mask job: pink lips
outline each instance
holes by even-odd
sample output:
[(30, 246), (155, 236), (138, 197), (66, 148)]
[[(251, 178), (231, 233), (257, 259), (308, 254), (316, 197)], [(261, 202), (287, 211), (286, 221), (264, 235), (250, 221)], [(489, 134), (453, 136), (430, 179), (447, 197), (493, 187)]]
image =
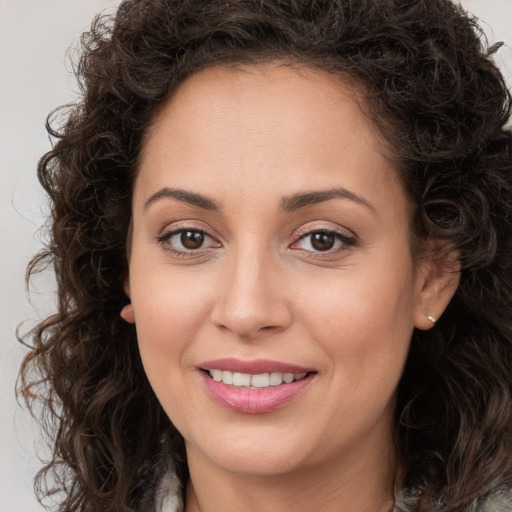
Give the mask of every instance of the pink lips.
[(276, 361), (266, 360), (245, 361), (227, 358), (204, 362), (200, 366), (201, 370), (209, 370), (218, 369), (226, 371), (254, 374), (272, 373), (272, 372), (300, 374), (307, 373), (305, 378), (288, 384), (284, 383), (280, 385), (263, 388), (255, 388), (235, 387), (213, 380), (206, 371), (199, 372), (202, 381), (211, 398), (220, 405), (232, 411), (253, 414), (270, 412), (284, 406), (302, 393), (315, 377), (313, 370), (299, 366)]

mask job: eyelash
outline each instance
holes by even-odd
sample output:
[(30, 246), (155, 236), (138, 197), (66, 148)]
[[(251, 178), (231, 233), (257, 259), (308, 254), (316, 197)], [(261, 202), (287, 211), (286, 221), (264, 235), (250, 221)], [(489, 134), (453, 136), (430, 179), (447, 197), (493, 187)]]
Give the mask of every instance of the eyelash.
[(174, 236), (181, 235), (182, 237), (184, 233), (191, 233), (198, 234), (215, 242), (215, 243), (218, 248), (222, 245), (218, 242), (204, 230), (192, 227), (185, 227), (185, 226), (165, 233), (157, 238), (157, 242), (162, 245), (165, 250), (177, 256), (184, 257), (191, 255), (201, 255), (213, 247), (204, 248), (203, 244), (196, 249), (177, 249), (172, 245), (171, 240)]
[[(317, 258), (323, 255), (327, 256), (348, 250), (357, 243), (356, 238), (348, 235), (346, 233), (330, 228), (319, 228), (317, 229), (308, 229), (299, 234), (298, 238), (289, 246), (292, 250), (297, 250), (305, 252)], [(174, 229), (159, 236), (156, 240), (167, 251), (179, 257), (185, 257), (193, 255), (201, 255), (210, 250), (222, 246), (222, 244), (204, 230), (192, 227), (188, 227), (184, 226), (177, 229)], [(296, 247), (300, 242), (316, 234), (325, 235), (334, 235), (340, 246), (334, 249), (330, 248), (326, 250), (309, 250)], [(178, 249), (170, 242), (173, 237), (178, 235), (182, 236), (186, 232), (197, 234), (214, 242), (214, 247), (203, 247), (204, 243), (196, 249)]]
[[(320, 228), (316, 229), (309, 229), (300, 234), (298, 238), (290, 247), (296, 250), (301, 250), (309, 253), (313, 256), (318, 258), (319, 257), (331, 255), (348, 250), (352, 247), (356, 245), (357, 242), (355, 237), (350, 236), (345, 233), (332, 228)], [(336, 242), (339, 242), (339, 247), (333, 249), (331, 248), (324, 251), (320, 250), (310, 250), (293, 247), (310, 236), (310, 245), (312, 245), (311, 237), (318, 234), (323, 235), (334, 235)]]

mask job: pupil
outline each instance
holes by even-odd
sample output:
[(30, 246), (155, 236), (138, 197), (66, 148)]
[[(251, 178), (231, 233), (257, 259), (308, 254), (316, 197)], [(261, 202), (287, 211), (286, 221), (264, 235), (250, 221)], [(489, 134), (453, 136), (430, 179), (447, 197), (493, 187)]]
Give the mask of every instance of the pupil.
[(323, 233), (319, 232), (321, 233), (316, 233), (312, 235), (311, 245), (316, 249), (320, 251), (324, 251), (328, 250), (332, 248), (335, 242), (335, 235), (331, 233)]
[(184, 231), (181, 235), (181, 242), (184, 247), (188, 249), (197, 249), (201, 247), (204, 241), (204, 234), (198, 231)]

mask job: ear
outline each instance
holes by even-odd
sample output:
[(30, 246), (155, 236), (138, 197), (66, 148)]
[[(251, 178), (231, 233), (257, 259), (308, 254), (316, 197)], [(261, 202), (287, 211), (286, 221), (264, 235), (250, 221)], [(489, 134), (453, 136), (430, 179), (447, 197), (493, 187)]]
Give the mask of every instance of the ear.
[[(121, 318), (127, 322), (132, 324), (135, 323), (134, 312), (131, 302), (123, 307), (120, 313)], [(129, 299), (130, 297), (130, 290), (129, 277), (126, 277), (124, 284), (124, 290)]]
[(433, 250), (430, 255), (418, 263), (417, 288), (417, 297), (414, 314), (414, 324), (416, 328), (424, 330), (432, 328), (443, 313), (448, 304), (452, 298), (458, 286), (460, 279), (460, 272), (461, 268), (458, 259), (458, 252), (452, 251), (447, 253)]

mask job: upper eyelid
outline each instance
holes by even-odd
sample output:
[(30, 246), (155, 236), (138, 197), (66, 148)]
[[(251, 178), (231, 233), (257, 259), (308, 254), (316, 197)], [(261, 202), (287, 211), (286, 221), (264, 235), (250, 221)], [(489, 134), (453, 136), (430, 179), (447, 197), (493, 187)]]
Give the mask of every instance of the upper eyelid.
[(204, 235), (218, 243), (220, 243), (218, 239), (207, 231), (203, 229), (189, 226), (185, 226), (181, 227), (173, 228), (167, 230), (163, 230), (163, 232), (157, 236), (157, 241), (165, 241), (178, 234), (185, 231), (193, 231), (203, 233)]
[[(353, 231), (337, 224), (332, 224), (320, 221), (309, 222), (295, 229), (293, 239), (289, 246), (290, 249), (298, 250), (295, 246), (297, 245), (303, 240), (315, 233), (321, 232), (334, 234), (341, 242), (345, 249), (343, 250), (347, 250), (359, 245), (359, 238)], [(316, 257), (328, 257), (334, 254), (343, 251), (339, 249), (337, 250), (328, 250), (323, 252), (307, 251)]]
[(321, 225), (311, 225), (314, 223), (306, 223), (308, 224), (299, 227), (294, 230), (294, 232), (298, 238), (301, 238), (315, 232), (330, 232), (338, 234), (347, 238), (351, 238), (355, 240), (358, 238), (355, 232), (347, 228), (335, 225), (327, 225), (324, 223), (318, 223)]
[(316, 233), (331, 233), (335, 235), (344, 243), (348, 245), (356, 245), (357, 241), (356, 237), (348, 235), (339, 231), (332, 229), (326, 230), (319, 229), (311, 230), (304, 233), (296, 237), (291, 244), (291, 246), (295, 245), (300, 241)]
[(158, 231), (158, 237), (166, 236), (174, 232), (179, 232), (184, 230), (199, 231), (204, 233), (214, 239), (220, 238), (210, 226), (206, 225), (201, 221), (190, 219), (192, 220), (176, 221), (167, 223), (162, 227)]

